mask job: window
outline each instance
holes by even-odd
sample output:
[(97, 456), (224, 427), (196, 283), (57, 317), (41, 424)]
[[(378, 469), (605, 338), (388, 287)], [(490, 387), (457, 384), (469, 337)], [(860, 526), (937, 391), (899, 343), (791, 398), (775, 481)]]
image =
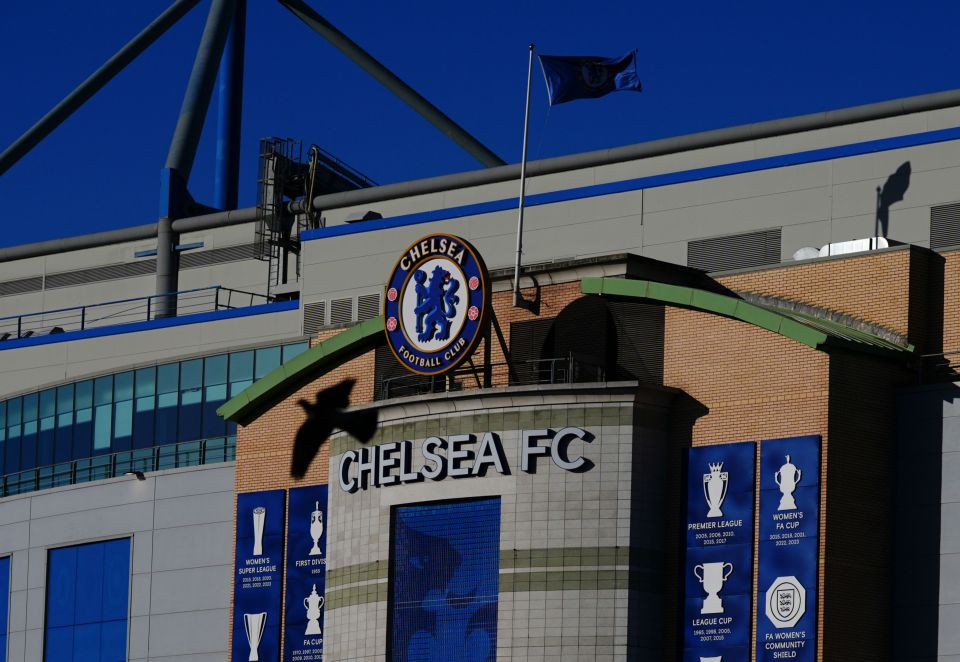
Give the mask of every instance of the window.
[(93, 448), (94, 452), (99, 451), (109, 451), (111, 442), (112, 422), (113, 376), (107, 376), (96, 379), (94, 383), (94, 399), (95, 403)]
[(127, 624), (130, 569), (130, 539), (121, 539), (61, 548), (51, 550), (48, 557), (45, 656), (46, 662), (115, 662), (126, 660), (127, 646)]
[(0, 558), (0, 662), (6, 662), (8, 619), (9, 591), (9, 585), (10, 557)]
[(394, 507), (391, 548), (389, 658), (396, 662), (414, 662), (435, 660), (487, 662), (495, 660), (496, 644), (499, 570), (500, 502), (498, 498), (457, 502), (433, 503)]

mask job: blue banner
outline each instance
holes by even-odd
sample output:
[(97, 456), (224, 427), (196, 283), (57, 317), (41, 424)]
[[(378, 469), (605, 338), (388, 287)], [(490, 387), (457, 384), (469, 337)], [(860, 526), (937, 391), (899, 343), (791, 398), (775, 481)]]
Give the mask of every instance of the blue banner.
[(792, 662), (811, 662), (816, 659), (816, 620), (819, 512), (820, 494), (820, 436), (807, 436), (761, 441), (761, 460), (757, 621), (757, 662), (788, 660)]
[(282, 489), (252, 493), (238, 494), (237, 503), (232, 652), (232, 662), (280, 662), (281, 600), (282, 593), (285, 493)]
[(751, 632), (753, 556), (755, 461), (755, 446), (752, 442), (690, 448), (688, 458), (687, 505), (687, 545), (684, 569), (684, 658), (685, 662), (717, 661), (730, 662), (748, 662)]
[(287, 537), (286, 589), (284, 656), (284, 662), (322, 662), (323, 640), (325, 589), (327, 512), (328, 485), (319, 485), (290, 489), (289, 494)]

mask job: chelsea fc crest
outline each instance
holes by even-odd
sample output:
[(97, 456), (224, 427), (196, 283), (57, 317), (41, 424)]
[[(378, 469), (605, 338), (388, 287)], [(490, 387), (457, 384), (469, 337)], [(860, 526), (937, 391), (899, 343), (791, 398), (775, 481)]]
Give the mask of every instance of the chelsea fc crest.
[(472, 354), (483, 333), (490, 301), (489, 277), (481, 257), (469, 242), (450, 234), (433, 234), (420, 239), (404, 252), (390, 274), (384, 299), (384, 315), (387, 344), (400, 363), (410, 371), (426, 375), (438, 375), (453, 369)]

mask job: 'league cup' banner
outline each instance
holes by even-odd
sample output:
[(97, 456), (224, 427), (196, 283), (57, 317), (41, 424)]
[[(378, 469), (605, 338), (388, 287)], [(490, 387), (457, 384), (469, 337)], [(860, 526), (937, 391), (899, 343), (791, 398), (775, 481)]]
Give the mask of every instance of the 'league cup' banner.
[(284, 662), (322, 662), (325, 591), (327, 510), (328, 486), (321, 485), (290, 489), (289, 494), (289, 505), (287, 535), (287, 549)]
[(687, 545), (684, 569), (685, 596), (684, 619), (684, 662), (748, 662), (751, 625), (752, 564), (754, 518), (755, 448), (754, 443), (737, 443), (693, 448), (689, 450), (687, 494)]
[(812, 662), (816, 656), (816, 619), (819, 511), (820, 436), (807, 436), (761, 441), (758, 595), (757, 600), (757, 662), (788, 660), (795, 662)]
[(282, 489), (237, 495), (237, 506), (232, 651), (232, 662), (278, 662), (280, 653), (281, 609), (283, 558), (285, 493)]

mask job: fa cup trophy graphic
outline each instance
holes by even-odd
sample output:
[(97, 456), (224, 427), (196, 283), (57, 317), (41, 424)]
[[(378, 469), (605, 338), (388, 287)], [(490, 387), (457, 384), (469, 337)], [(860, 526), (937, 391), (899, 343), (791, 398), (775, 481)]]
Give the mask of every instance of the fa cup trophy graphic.
[(313, 540), (313, 546), (308, 555), (321, 555), (321, 551), (318, 545), (319, 540), (322, 535), (324, 529), (323, 514), (319, 507), (319, 502), (315, 502), (315, 510), (311, 513), (310, 534)]
[(778, 508), (779, 511), (788, 510), (794, 510), (797, 508), (793, 493), (801, 479), (802, 475), (802, 471), (791, 462), (789, 453), (786, 456), (786, 462), (774, 475), (775, 481), (779, 487), (782, 495)]
[(316, 590), (316, 586), (314, 583), (310, 596), (304, 598), (303, 603), (307, 613), (308, 623), (305, 631), (305, 635), (322, 634), (321, 629), (319, 624), (319, 620), (324, 602), (324, 597), (319, 595)]
[(707, 594), (701, 609), (701, 614), (724, 613), (722, 601), (718, 594), (733, 570), (733, 564), (728, 562), (713, 562), (695, 565), (693, 572), (702, 585)]
[(248, 662), (259, 662), (258, 649), (263, 633), (265, 626), (267, 614), (264, 612), (259, 613), (244, 613), (244, 626), (250, 650)]
[(263, 555), (262, 540), (265, 522), (266, 513), (266, 509), (261, 506), (253, 508), (252, 515), (253, 519), (254, 539), (253, 556), (259, 556)]
[(709, 518), (721, 517), (723, 514), (720, 508), (725, 498), (727, 491), (729, 477), (728, 472), (721, 472), (723, 463), (709, 463), (710, 473), (703, 474), (703, 486), (704, 494), (709, 510), (707, 516)]

